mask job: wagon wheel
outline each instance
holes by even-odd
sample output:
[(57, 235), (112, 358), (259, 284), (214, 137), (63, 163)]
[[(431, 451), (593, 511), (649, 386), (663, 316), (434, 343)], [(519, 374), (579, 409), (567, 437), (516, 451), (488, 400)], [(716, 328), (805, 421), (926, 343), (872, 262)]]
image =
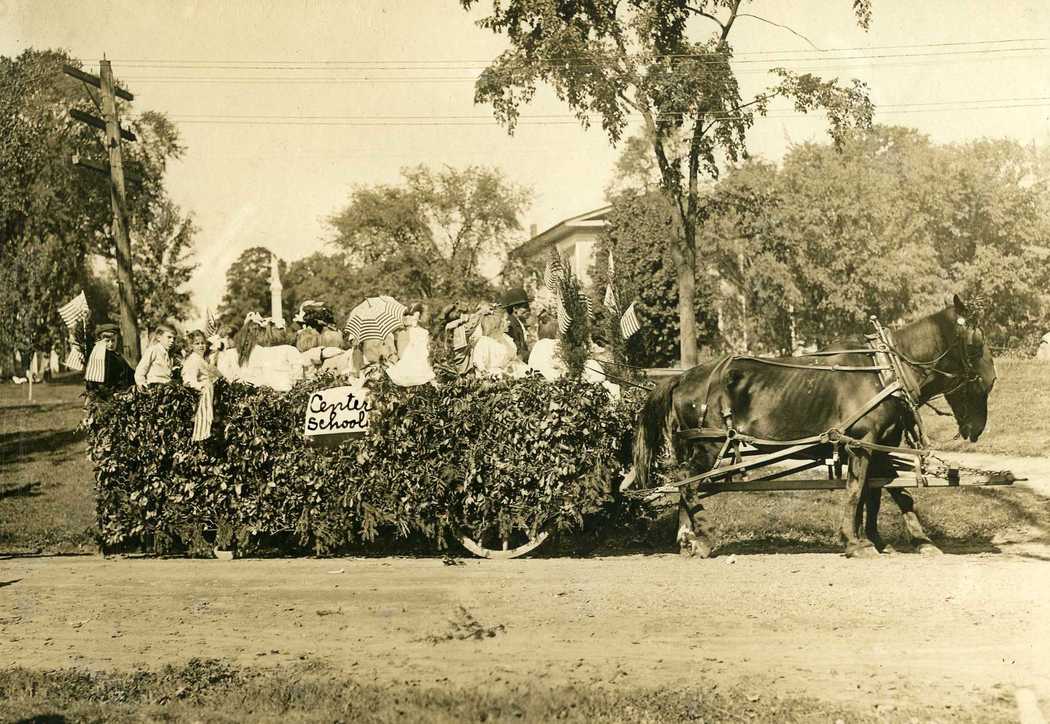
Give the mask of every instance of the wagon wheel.
[(492, 542), (493, 547), (485, 547), (490, 542), (487, 537), (476, 540), (460, 530), (460, 542), (465, 548), (478, 557), (496, 560), (507, 560), (526, 555), (541, 545), (549, 537), (549, 531), (543, 529), (534, 537), (525, 532), (513, 532), (510, 538), (500, 538)]

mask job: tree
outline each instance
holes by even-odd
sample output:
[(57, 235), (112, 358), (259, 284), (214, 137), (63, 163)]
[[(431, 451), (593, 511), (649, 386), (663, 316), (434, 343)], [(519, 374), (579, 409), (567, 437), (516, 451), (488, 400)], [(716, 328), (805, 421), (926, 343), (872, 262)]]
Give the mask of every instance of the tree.
[(135, 271), (136, 298), (142, 300), (139, 319), (145, 329), (152, 329), (159, 323), (170, 320), (185, 320), (191, 310), (190, 293), (182, 287), (187, 284), (198, 265), (190, 260), (193, 237), (196, 231), (191, 217), (183, 215), (174, 203), (165, 198), (151, 212), (148, 223), (133, 237), (132, 250)]
[[(72, 165), (74, 154), (101, 162), (106, 159), (99, 132), (69, 117), (70, 107), (98, 114), (81, 83), (62, 73), (63, 64), (80, 65), (62, 52), (27, 50), (16, 58), (0, 58), (0, 179), (0, 266), (4, 269), (0, 291), (0, 304), (14, 312), (0, 322), (0, 349), (42, 350), (67, 335), (56, 310), (81, 289), (91, 289), (92, 257), (113, 258), (112, 217), (107, 181), (95, 174)], [(126, 167), (142, 179), (129, 185), (128, 197), (133, 250), (141, 246), (136, 237), (148, 231), (157, 215), (166, 213), (168, 203), (162, 182), (167, 160), (181, 154), (176, 129), (163, 115), (148, 112), (136, 117), (124, 113), (141, 141), (126, 146)], [(169, 279), (153, 287), (177, 289), (181, 282)], [(181, 243), (185, 257), (191, 234), (183, 234)], [(155, 252), (158, 241), (149, 242)]]
[[(492, 104), (496, 118), (512, 132), (523, 104), (531, 101), (538, 83), (547, 83), (587, 127), (596, 118), (611, 142), (617, 144), (635, 113), (640, 116), (660, 172), (660, 186), (668, 201), (675, 229), (667, 238), (677, 277), (682, 365), (691, 366), (696, 362), (695, 285), (697, 266), (696, 231), (705, 213), (700, 185), (701, 173), (716, 179), (722, 157), (733, 163), (746, 155), (745, 139), (757, 113), (763, 115), (772, 97), (790, 97), (798, 111), (825, 109), (836, 139), (850, 126), (870, 124), (872, 110), (863, 84), (856, 81), (848, 86), (775, 68), (779, 82), (751, 101), (743, 102), (731, 63), (734, 51), (729, 39), (738, 19), (759, 17), (740, 11), (741, 0), (657, 0), (569, 2), (550, 0), (493, 0), (492, 14), (477, 22), (481, 27), (507, 36), (511, 45), (480, 75), (475, 88), (475, 102)], [(870, 20), (869, 0), (852, 0), (858, 23), (866, 29)], [(707, 40), (694, 41), (697, 23), (713, 23), (715, 31)], [(479, 0), (460, 0), (469, 11)]]
[[(628, 339), (625, 350), (629, 363), (640, 366), (673, 366), (681, 357), (679, 351), (680, 338), (675, 266), (666, 239), (673, 231), (666, 197), (657, 190), (628, 189), (609, 199), (612, 206), (606, 227), (599, 238), (593, 275), (596, 292), (603, 293), (610, 280), (608, 260), (611, 253), (614, 263), (614, 286), (619, 305), (625, 309), (633, 300), (644, 323), (640, 332)], [(705, 345), (713, 345), (718, 337), (711, 277), (699, 270), (696, 285), (694, 318), (698, 323), (698, 340)]]
[(402, 170), (403, 184), (399, 186), (376, 186), (355, 188), (348, 205), (328, 220), (335, 232), (332, 244), (343, 252), (354, 269), (393, 276), (396, 281), (405, 285), (396, 291), (411, 297), (472, 297), (492, 290), (480, 273), (479, 262), (483, 256), (505, 257), (521, 228), (518, 218), (531, 198), (529, 191), (508, 181), (499, 170), (475, 166), (460, 170), (448, 168), (438, 172), (420, 166)]
[[(271, 304), (270, 277), (271, 273), (271, 252), (263, 247), (251, 247), (240, 254), (227, 271), (225, 292), (217, 313), (221, 322), (236, 327), (240, 325), (248, 313), (254, 311), (268, 317)], [(282, 305), (286, 311), (291, 308), (291, 288), (285, 288), (282, 294)], [(283, 281), (287, 272), (287, 263), (278, 259), (278, 269)]]

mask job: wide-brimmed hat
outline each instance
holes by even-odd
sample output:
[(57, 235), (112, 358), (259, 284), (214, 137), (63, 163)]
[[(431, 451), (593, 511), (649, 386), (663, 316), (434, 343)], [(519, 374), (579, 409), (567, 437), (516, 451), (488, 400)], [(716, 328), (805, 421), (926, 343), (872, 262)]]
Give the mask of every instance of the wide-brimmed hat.
[(94, 331), (95, 336), (98, 337), (104, 334), (110, 333), (115, 334), (119, 334), (119, 328), (117, 324), (108, 322), (104, 323), (96, 324)]
[(514, 287), (507, 291), (503, 296), (501, 304), (504, 308), (509, 309), (519, 306), (525, 305), (529, 305), (530, 301), (526, 293), (522, 287)]

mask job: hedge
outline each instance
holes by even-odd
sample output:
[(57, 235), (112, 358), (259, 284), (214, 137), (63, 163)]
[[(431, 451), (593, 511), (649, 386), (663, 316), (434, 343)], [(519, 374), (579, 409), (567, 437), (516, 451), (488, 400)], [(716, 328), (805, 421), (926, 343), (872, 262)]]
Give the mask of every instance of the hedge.
[(104, 549), (162, 541), (191, 548), (208, 531), (216, 531), (219, 547), (284, 536), (325, 555), (386, 536), (423, 537), (440, 549), (461, 529), (474, 535), (495, 531), (579, 528), (585, 517), (609, 508), (612, 477), (622, 474), (636, 407), (631, 400), (612, 402), (604, 388), (572, 379), (549, 383), (538, 377), (492, 382), (458, 378), (438, 387), (396, 388), (384, 376), (369, 383), (374, 408), (368, 433), (332, 448), (306, 443), (302, 431), (306, 404), (312, 391), (343, 384), (333, 376), (304, 381), (287, 393), (222, 381), (216, 384), (214, 437), (204, 442), (190, 441), (198, 393), (177, 384), (123, 392), (108, 400), (89, 399), (84, 425), (95, 470), (98, 527)]

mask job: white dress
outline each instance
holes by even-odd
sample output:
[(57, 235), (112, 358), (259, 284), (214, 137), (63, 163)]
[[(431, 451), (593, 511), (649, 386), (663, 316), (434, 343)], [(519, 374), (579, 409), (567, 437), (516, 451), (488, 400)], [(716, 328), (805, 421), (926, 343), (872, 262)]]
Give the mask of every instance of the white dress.
[(416, 326), (410, 326), (406, 329), (408, 341), (397, 362), (386, 370), (389, 377), (396, 384), (403, 387), (415, 386), (425, 384), (433, 380), (435, 375), (429, 360), (429, 333), (423, 328)]
[(259, 386), (266, 386), (278, 391), (289, 391), (296, 382), (303, 378), (303, 365), (301, 353), (292, 345), (279, 345), (271, 347), (254, 347), (248, 360), (248, 364), (240, 369), (240, 381)]
[(537, 341), (529, 355), (528, 368), (540, 372), (547, 381), (555, 381), (565, 374), (565, 367), (558, 353), (558, 340), (546, 338)]
[(200, 355), (196, 353), (191, 353), (183, 362), (182, 370), (181, 374), (183, 383), (188, 386), (202, 392), (205, 386), (210, 386), (215, 378), (216, 370)]
[(481, 336), (477, 341), (472, 352), (472, 361), (477, 372), (481, 376), (493, 377), (516, 373), (514, 362), (517, 361), (517, 349), (512, 339), (504, 333), (495, 338), (488, 336)]

